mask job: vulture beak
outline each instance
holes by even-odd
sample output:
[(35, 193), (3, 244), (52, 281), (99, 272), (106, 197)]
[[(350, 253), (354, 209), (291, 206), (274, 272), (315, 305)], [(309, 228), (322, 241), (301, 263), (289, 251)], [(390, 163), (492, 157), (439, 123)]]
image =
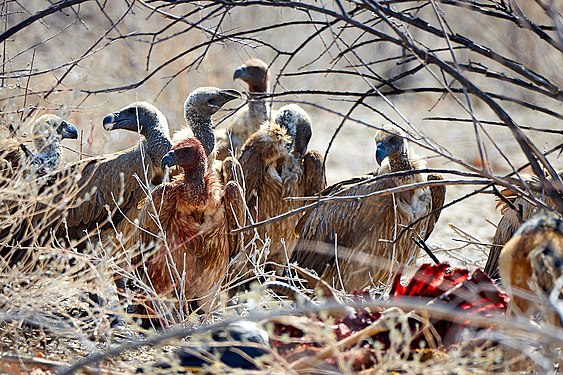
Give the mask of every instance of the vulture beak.
[(175, 153), (173, 149), (172, 151), (168, 152), (162, 159), (161, 164), (161, 168), (164, 172), (167, 166), (169, 168), (175, 165), (176, 165)]
[(220, 94), (224, 97), (225, 101), (225, 103), (232, 100), (237, 99), (241, 99), (243, 98), (242, 94), (238, 91), (233, 89), (222, 89), (224, 90), (220, 90)]
[(383, 161), (388, 154), (388, 147), (382, 142), (378, 142), (376, 146), (376, 155), (375, 153), (377, 164), (381, 165)]
[(121, 113), (117, 112), (115, 113), (109, 114), (103, 118), (103, 125), (104, 129), (109, 131), (113, 130), (118, 129), (120, 128), (119, 124), (124, 121), (126, 120), (124, 119), (120, 119), (120, 114)]
[(65, 121), (64, 120), (61, 124), (61, 135), (63, 139), (77, 139), (78, 137), (78, 130), (75, 125), (72, 124)]
[(246, 65), (241, 65), (241, 66), (237, 68), (233, 75), (233, 80), (238, 79), (236, 78), (242, 79), (246, 77), (248, 71)]

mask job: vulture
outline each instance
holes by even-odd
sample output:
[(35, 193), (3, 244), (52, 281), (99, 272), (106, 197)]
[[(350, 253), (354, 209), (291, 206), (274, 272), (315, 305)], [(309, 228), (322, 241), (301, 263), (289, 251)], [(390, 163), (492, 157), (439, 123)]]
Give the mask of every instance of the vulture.
[(35, 153), (31, 152), (25, 145), (13, 139), (7, 139), (0, 142), (0, 187), (7, 186), (7, 190), (2, 192), (2, 197), (0, 201), (0, 258), (7, 260), (9, 264), (14, 264), (23, 257), (24, 251), (13, 251), (12, 246), (20, 240), (21, 233), (25, 233), (28, 224), (23, 215), (33, 206), (36, 199), (33, 194), (42, 194), (53, 183), (53, 179), (49, 177), (36, 182), (40, 185), (38, 190), (30, 189), (19, 191), (17, 187), (9, 184), (20, 171), (27, 177), (30, 171), (37, 176), (44, 176), (53, 172), (58, 168), (61, 158), (61, 150), (60, 141), (65, 138), (78, 139), (78, 130), (74, 125), (55, 115), (46, 114), (41, 116), (34, 121), (31, 130), (35, 149)]
[[(150, 184), (154, 186), (161, 182), (164, 174), (160, 167), (160, 160), (171, 148), (167, 120), (157, 108), (147, 102), (136, 102), (115, 113), (107, 115), (103, 120), (103, 125), (106, 130), (124, 129), (141, 133), (143, 140), (136, 146), (124, 151), (83, 160), (71, 164), (56, 173), (53, 177), (57, 183), (55, 190), (54, 205), (38, 204), (33, 215), (33, 228), (22, 228), (19, 237), (20, 243), (40, 234), (40, 243), (48, 239), (51, 232), (58, 239), (76, 240), (78, 249), (83, 249), (86, 244), (85, 239), (93, 232), (109, 230), (113, 231), (113, 227), (108, 221), (108, 207), (111, 212), (111, 219), (114, 225), (118, 226), (126, 215), (133, 220), (138, 212), (137, 205), (147, 194), (136, 177), (144, 182), (145, 170)], [(13, 260), (21, 259), (21, 256), (14, 256)]]
[[(531, 218), (537, 210), (533, 204), (521, 197), (517, 197), (513, 192), (504, 188), (501, 192), (512, 204), (512, 206), (502, 201), (496, 205), (501, 210), (502, 216), (498, 224), (493, 240), (491, 249), (484, 270), (492, 279), (499, 279), (498, 261), (499, 255), (503, 246), (513, 235), (521, 224)], [(539, 180), (534, 176), (523, 176), (525, 182), (534, 185)], [(547, 196), (546, 205), (553, 207), (551, 199)], [(557, 173), (563, 180), (563, 169)]]
[(78, 130), (74, 125), (55, 115), (46, 114), (37, 118), (33, 123), (31, 131), (35, 149), (35, 153), (31, 152), (25, 145), (15, 139), (9, 138), (0, 142), (0, 173), (7, 178), (28, 165), (34, 169), (40, 174), (45, 174), (53, 171), (58, 168), (61, 158), (62, 152), (60, 142), (63, 139), (78, 139)]
[(184, 116), (186, 121), (187, 127), (174, 133), (173, 140), (176, 143), (192, 136), (192, 135), (200, 141), (205, 150), (209, 165), (213, 165), (216, 157), (215, 144), (215, 136), (213, 132), (213, 122), (212, 117), (223, 105), (232, 100), (241, 98), (241, 94), (238, 91), (230, 89), (222, 89), (214, 87), (200, 87), (190, 93), (187, 98), (184, 104)]
[(538, 302), (524, 297), (517, 291), (525, 291), (531, 294), (542, 293), (551, 303), (550, 313), (546, 320), (562, 328), (563, 311), (562, 307), (563, 301), (563, 289), (562, 285), (563, 279), (563, 220), (554, 214), (542, 210), (520, 226), (514, 235), (502, 248), (499, 258), (499, 272), (503, 284), (511, 294), (511, 299), (508, 312), (513, 313), (520, 312), (530, 316), (534, 311)]
[[(244, 143), (239, 161), (244, 177), (246, 203), (255, 222), (265, 220), (303, 206), (306, 202), (284, 200), (284, 198), (310, 196), (316, 194), (326, 186), (323, 158), (317, 151), (306, 151), (312, 134), (311, 121), (307, 113), (299, 105), (291, 104), (281, 107), (273, 121), (267, 122)], [(295, 215), (257, 228), (258, 234), (264, 239), (269, 236), (270, 242), (268, 260), (281, 264), (286, 264), (297, 239), (294, 232), (299, 216)], [(230, 157), (225, 160), (226, 165), (229, 161)], [(285, 239), (285, 246), (281, 243)]]
[[(440, 175), (413, 174), (401, 176), (385, 177), (388, 173), (425, 169), (426, 162), (418, 159), (411, 149), (402, 130), (392, 125), (387, 125), (376, 133), (376, 160), (380, 167), (370, 174), (338, 183), (327, 188), (320, 193), (322, 197), (336, 199), (318, 205), (303, 216), (296, 227), (300, 237), (290, 262), (313, 270), (323, 279), (332, 285), (350, 291), (363, 288), (369, 285), (389, 282), (390, 271), (415, 260), (419, 252), (411, 237), (427, 239), (434, 227), (445, 199), (445, 187), (437, 185), (417, 188), (392, 194), (368, 196), (372, 193), (409, 184), (442, 179)], [(396, 238), (401, 230), (419, 219), (411, 230)], [(339, 197), (364, 196), (357, 199), (339, 199)]]
[(259, 59), (255, 58), (247, 61), (234, 72), (233, 79), (240, 79), (248, 84), (249, 99), (249, 103), (236, 112), (233, 118), (226, 128), (220, 129), (216, 132), (217, 146), (217, 160), (223, 160), (230, 155), (239, 156), (244, 142), (254, 133), (259, 130), (260, 126), (266, 121), (270, 119), (270, 109), (264, 98), (258, 98), (270, 92), (270, 74), (267, 63)]
[[(190, 308), (209, 307), (204, 304), (212, 298), (227, 270), (230, 254), (230, 249), (236, 246), (237, 236), (232, 236), (229, 232), (245, 222), (244, 204), (241, 187), (233, 180), (223, 185), (220, 176), (216, 170), (208, 167), (205, 148), (196, 138), (190, 137), (179, 142), (162, 158), (162, 168), (178, 165), (184, 173), (176, 175), (171, 182), (159, 186), (152, 192), (152, 200), (147, 200), (142, 208), (137, 235), (134, 240), (140, 250), (140, 259), (134, 262), (139, 266), (140, 279), (145, 283), (152, 286), (159, 297), (165, 299), (172, 296), (182, 296), (182, 300), (188, 302)], [(145, 306), (135, 305), (134, 312), (154, 317), (155, 304), (148, 300)]]

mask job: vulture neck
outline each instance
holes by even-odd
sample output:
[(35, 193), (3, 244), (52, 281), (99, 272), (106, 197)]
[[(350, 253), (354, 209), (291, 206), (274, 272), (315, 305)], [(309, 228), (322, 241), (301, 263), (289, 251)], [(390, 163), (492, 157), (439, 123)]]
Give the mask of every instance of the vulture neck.
[(169, 134), (169, 128), (166, 120), (158, 119), (150, 126), (143, 126), (141, 130), (147, 128), (149, 131), (141, 131), (141, 133), (145, 138), (144, 146), (151, 160), (155, 165), (159, 165), (162, 158), (170, 149), (172, 145)]
[(184, 196), (186, 202), (190, 202), (190, 206), (199, 208), (204, 207), (207, 201), (207, 196), (205, 178), (205, 165), (198, 168), (193, 169), (189, 170), (185, 170), (184, 175)]
[(49, 140), (38, 138), (34, 140), (34, 145), (36, 150), (36, 154), (34, 164), (38, 164), (38, 167), (53, 170), (57, 168), (61, 158), (62, 152), (60, 148), (60, 141), (56, 136)]
[(196, 111), (189, 111), (186, 115), (186, 120), (189, 127), (191, 128), (194, 135), (200, 142), (204, 148), (207, 158), (211, 155), (214, 149), (215, 145), (215, 137), (213, 131), (213, 126), (212, 121), (210, 116), (206, 116), (201, 114)]
[(262, 124), (269, 119), (269, 109), (265, 99), (262, 97), (269, 92), (269, 86), (268, 82), (264, 82), (259, 85), (254, 85), (249, 88), (249, 94), (250, 100), (248, 104), (249, 114), (251, 119), (253, 119), (252, 123), (253, 131), (257, 131)]
[(396, 154), (389, 157), (389, 163), (390, 171), (393, 172), (406, 171), (414, 169), (409, 158), (408, 151), (405, 146), (400, 152)]

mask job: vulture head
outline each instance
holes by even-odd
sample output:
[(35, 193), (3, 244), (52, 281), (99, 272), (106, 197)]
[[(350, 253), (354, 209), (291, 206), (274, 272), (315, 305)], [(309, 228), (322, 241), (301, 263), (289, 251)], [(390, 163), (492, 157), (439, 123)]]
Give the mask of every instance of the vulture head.
[(36, 119), (32, 127), (32, 131), (35, 147), (39, 151), (46, 145), (51, 143), (55, 139), (59, 140), (64, 139), (78, 139), (78, 131), (75, 125), (72, 124), (55, 115), (45, 114)]
[(253, 92), (262, 93), (269, 92), (270, 76), (268, 65), (260, 59), (255, 58), (247, 61), (235, 70), (233, 77), (233, 79), (240, 79), (247, 83), (249, 87), (249, 92)]
[(57, 167), (60, 160), (61, 154), (59, 143), (62, 139), (78, 139), (78, 131), (76, 126), (55, 115), (45, 114), (36, 119), (32, 127), (33, 140), (36, 152), (34, 164), (53, 169)]
[(213, 133), (213, 128), (211, 116), (217, 112), (223, 105), (232, 100), (243, 98), (239, 91), (231, 89), (222, 89), (214, 87), (200, 87), (189, 94), (184, 104), (184, 115), (188, 126), (192, 131), (194, 135), (202, 144), (206, 152), (206, 155), (210, 156), (215, 146), (215, 137)]
[(376, 161), (380, 166), (386, 157), (394, 159), (406, 155), (407, 151), (407, 145), (405, 137), (406, 135), (401, 129), (393, 125), (387, 125), (383, 127), (383, 129), (378, 131), (375, 136), (376, 148)]
[(200, 87), (190, 93), (184, 104), (184, 114), (187, 120), (189, 116), (193, 116), (203, 118), (209, 118), (219, 110), (223, 105), (232, 100), (242, 98), (241, 92), (231, 89), (222, 89), (214, 87)]
[(286, 129), (288, 134), (292, 137), (293, 141), (292, 147), (296, 153), (303, 155), (306, 153), (309, 141), (310, 141), (312, 134), (311, 120), (308, 114), (297, 104), (289, 104), (280, 108), (275, 119), (276, 123)]
[(191, 137), (183, 140), (174, 145), (171, 150), (162, 158), (161, 167), (163, 170), (167, 167), (169, 168), (176, 165), (182, 168), (186, 174), (192, 174), (193, 171), (205, 171), (207, 164), (207, 159), (203, 145), (195, 138)]
[(161, 128), (167, 135), (169, 134), (167, 120), (160, 110), (159, 110), (154, 106), (146, 102), (135, 102), (114, 113), (106, 115), (103, 120), (104, 129), (109, 130), (123, 129), (139, 133), (146, 137), (152, 132), (155, 127)]

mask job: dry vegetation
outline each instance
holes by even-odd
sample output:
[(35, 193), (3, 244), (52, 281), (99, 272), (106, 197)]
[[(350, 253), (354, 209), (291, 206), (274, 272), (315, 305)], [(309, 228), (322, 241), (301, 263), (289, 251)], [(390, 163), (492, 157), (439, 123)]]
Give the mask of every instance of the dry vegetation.
[[(244, 88), (232, 79), (233, 70), (249, 57), (259, 57), (272, 64), (273, 107), (296, 101), (309, 111), (314, 125), (311, 148), (324, 152), (329, 184), (374, 169), (373, 133), (384, 123), (394, 122), (409, 132), (409, 140), (449, 182), (446, 208), (428, 244), (440, 260), (470, 268), (483, 267), (499, 214), (494, 211), (496, 189), (508, 187), (540, 207), (545, 195), (552, 198), (559, 213), (563, 212), (561, 180), (546, 180), (562, 167), (563, 81), (563, 4), (556, 0), (304, 1), (213, 1), (100, 0), (20, 1), (5, 0), (0, 3), (2, 58), (0, 102), (3, 138), (8, 136), (10, 124), (24, 141), (31, 120), (44, 112), (66, 117), (82, 131), (78, 143), (65, 141), (65, 162), (121, 150), (138, 142), (134, 133), (103, 131), (102, 117), (134, 101), (145, 100), (163, 110), (173, 131), (183, 128), (182, 105), (188, 93), (199, 86)], [(218, 308), (202, 316), (172, 315), (181, 324), (163, 335), (143, 331), (118, 308), (112, 274), (129, 275), (119, 258), (119, 249), (93, 244), (85, 254), (52, 242), (47, 246), (30, 246), (32, 262), (16, 270), (1, 264), (0, 285), (0, 372), (27, 372), (32, 368), (65, 372), (65, 366), (79, 363), (87, 373), (100, 366), (102, 373), (127, 373), (169, 357), (170, 350), (185, 341), (198, 342), (193, 336), (242, 316), (260, 323), (295, 315), (290, 303), (258, 287), (243, 297), (229, 301), (227, 285), (217, 294)], [(396, 322), (415, 316), (426, 328), (433, 317), (457, 319), (454, 312), (413, 302), (387, 300), (385, 296), (366, 302), (370, 307), (401, 308), (384, 317), (392, 344), (380, 353), (377, 368), (365, 373), (384, 373), (395, 370), (407, 373), (480, 373), (504, 370), (500, 348), (491, 341), (522, 349), (531, 358), (526, 365), (548, 373), (563, 335), (524, 319), (512, 320), (501, 317), (464, 317), (467, 327), (454, 346), (438, 346), (432, 356), (424, 359), (405, 354), (412, 332)], [(39, 182), (23, 175), (0, 181), (0, 203), (12, 207), (1, 211), (0, 227), (19, 227), (35, 204), (52, 202), (54, 192), (39, 192)], [(326, 372), (354, 372), (338, 351), (343, 348), (330, 331), (312, 328), (312, 336), (334, 349), (335, 365)], [(269, 372), (306, 373), (309, 369), (275, 353), (260, 367)], [(515, 172), (535, 172), (541, 179), (542, 194), (532, 191)], [(248, 237), (248, 253), (256, 255), (262, 250), (264, 240)], [(87, 299), (87, 291), (104, 297), (102, 307)], [(242, 101), (219, 113), (217, 123), (233, 112)], [(112, 317), (117, 313), (126, 324), (110, 327)], [(358, 304), (340, 291), (334, 291), (342, 301)], [(331, 309), (337, 317), (343, 306), (332, 304)], [(264, 272), (263, 263), (253, 267), (258, 276)], [(324, 308), (305, 306), (300, 310), (319, 311)], [(217, 364), (210, 372), (227, 372)]]

